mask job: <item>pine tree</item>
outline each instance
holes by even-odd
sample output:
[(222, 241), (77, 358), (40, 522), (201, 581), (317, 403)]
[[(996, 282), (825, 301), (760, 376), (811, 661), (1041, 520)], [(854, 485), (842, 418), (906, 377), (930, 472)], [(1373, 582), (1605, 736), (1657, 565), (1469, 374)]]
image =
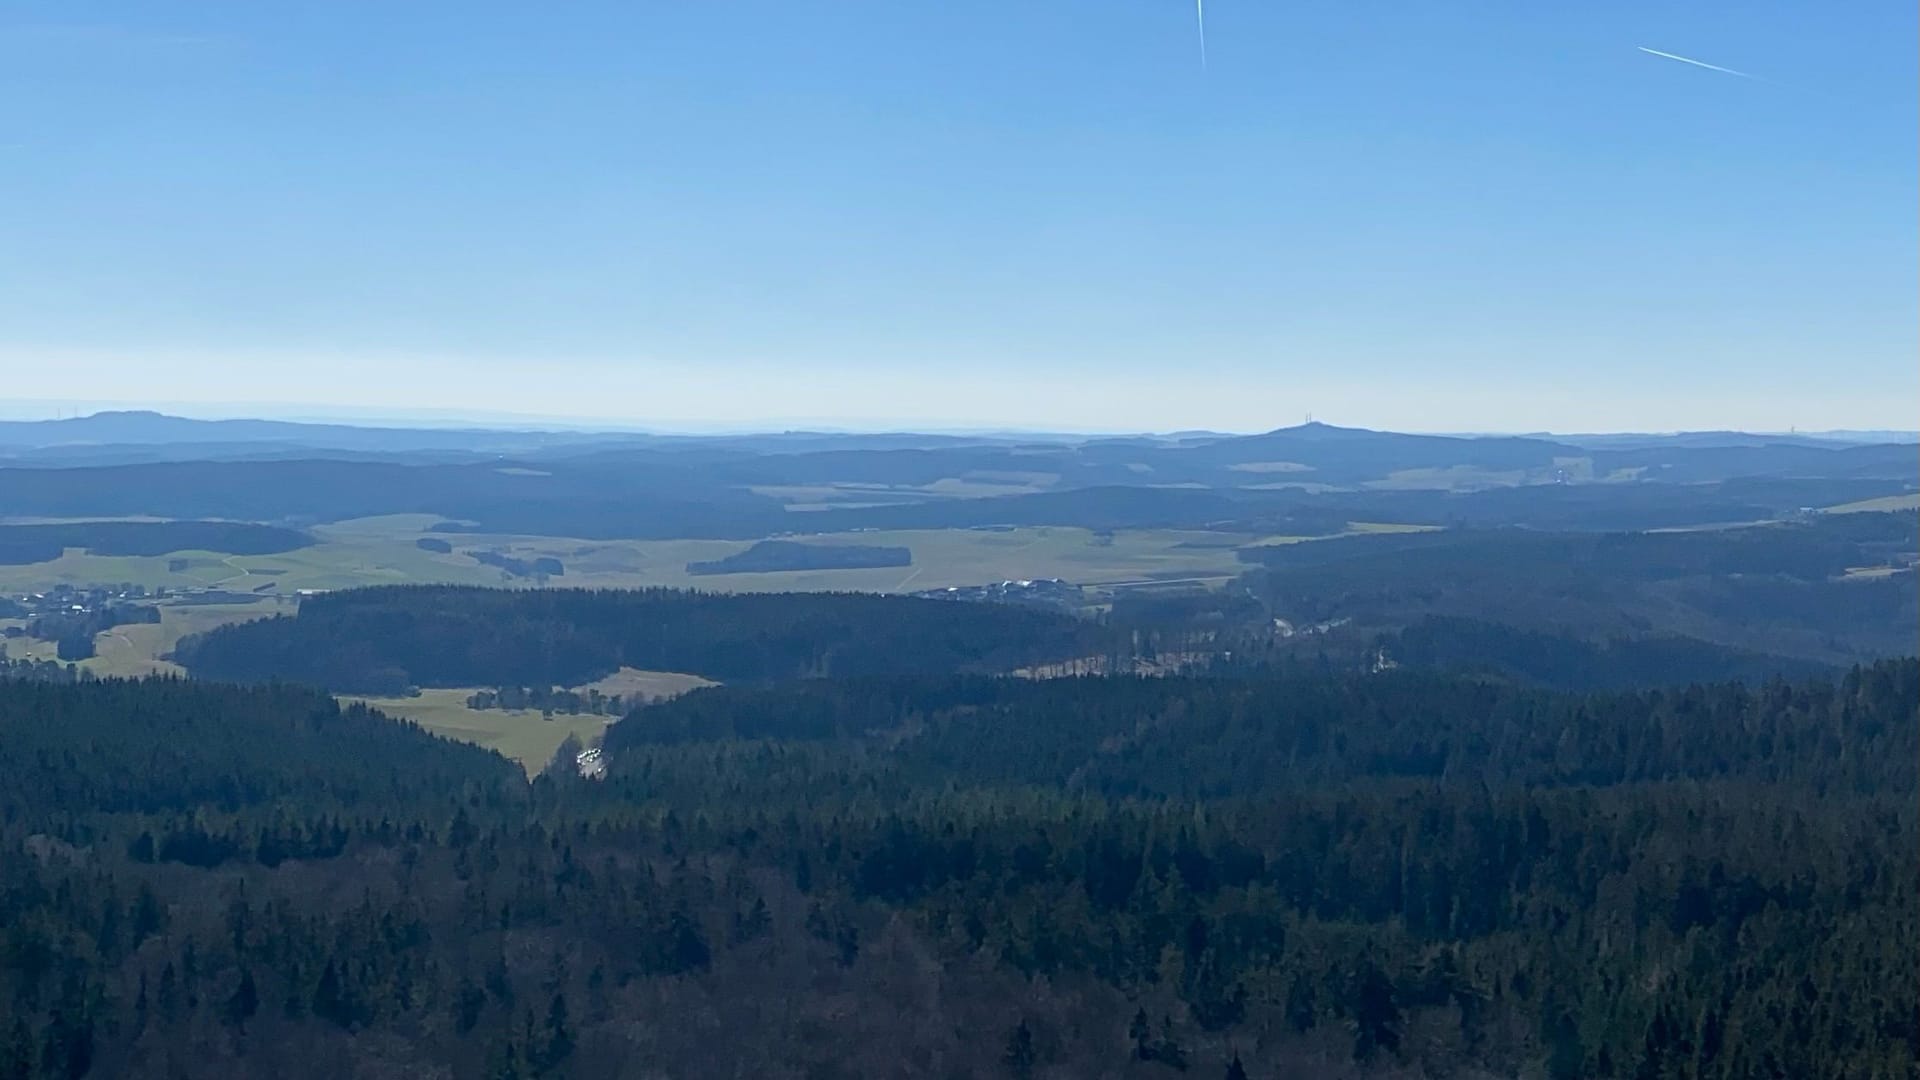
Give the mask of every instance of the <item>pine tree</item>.
[(472, 1031), (478, 1024), (487, 999), (487, 993), (468, 977), (463, 975), (454, 996), (453, 1007), (456, 1032), (463, 1035)]
[(34, 1039), (24, 1017), (15, 1016), (4, 1051), (0, 1051), (0, 1076), (7, 1080), (32, 1080), (36, 1070), (36, 1057)]
[(1397, 1051), (1400, 1045), (1402, 1020), (1393, 983), (1372, 959), (1368, 958), (1364, 963), (1358, 982), (1354, 1014), (1356, 1029), (1353, 1057), (1358, 1061), (1368, 1061), (1378, 1050)]
[(510, 1039), (498, 1045), (491, 1057), (486, 1074), (487, 1080), (522, 1080), (525, 1075), (521, 1067), (521, 1057), (518, 1046)]
[(156, 998), (159, 1012), (164, 1022), (170, 1022), (176, 1017), (179, 1007), (179, 994), (176, 971), (172, 962), (168, 961), (163, 967), (158, 983)]
[(311, 1008), (314, 1015), (331, 1021), (346, 1028), (351, 1022), (351, 1013), (348, 1005), (339, 966), (329, 959), (314, 990)]
[(544, 1070), (553, 1068), (570, 1055), (574, 1048), (574, 1037), (569, 1023), (568, 1012), (564, 994), (556, 992), (551, 999), (543, 1035), (539, 1063)]
[(238, 985), (225, 1004), (222, 1014), (227, 1023), (244, 1033), (245, 1023), (256, 1014), (259, 1004), (258, 990), (251, 969), (243, 968)]
[(596, 963), (587, 975), (586, 986), (590, 1021), (597, 1022), (604, 1021), (608, 1015), (610, 1004), (606, 988), (606, 973), (603, 964)]
[(1180, 1071), (1184, 1071), (1188, 1065), (1186, 1050), (1173, 1036), (1173, 1022), (1171, 1016), (1163, 1016), (1161, 1027), (1161, 1036), (1153, 1046), (1151, 1058)]
[(1305, 974), (1295, 974), (1286, 996), (1285, 1012), (1288, 1023), (1296, 1032), (1305, 1033), (1313, 1028), (1317, 1021), (1317, 1011), (1313, 989)]
[(1023, 1018), (1010, 1035), (1002, 1059), (1010, 1075), (1018, 1080), (1030, 1080), (1038, 1063), (1031, 1030)]
[(1149, 1019), (1143, 1007), (1137, 1010), (1129, 1025), (1128, 1033), (1129, 1039), (1133, 1045), (1133, 1056), (1136, 1060), (1147, 1061), (1153, 1059), (1153, 1049), (1151, 1041), (1151, 1027)]
[(135, 898), (130, 933), (131, 946), (137, 949), (141, 943), (164, 927), (166, 919), (164, 910), (150, 885), (142, 881)]
[(1549, 1050), (1547, 1069), (1550, 1080), (1581, 1080), (1585, 1075), (1585, 1052), (1577, 1026), (1572, 1016), (1562, 1010), (1550, 1025), (1548, 1034)]
[(1236, 1050), (1227, 1068), (1225, 1075), (1225, 1080), (1248, 1080), (1248, 1076), (1240, 1057)]

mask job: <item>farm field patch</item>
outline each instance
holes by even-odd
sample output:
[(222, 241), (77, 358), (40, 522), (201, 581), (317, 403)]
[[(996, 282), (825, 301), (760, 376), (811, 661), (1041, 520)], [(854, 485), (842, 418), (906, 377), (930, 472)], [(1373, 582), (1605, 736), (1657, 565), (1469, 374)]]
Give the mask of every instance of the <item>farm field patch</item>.
[(549, 721), (537, 710), (475, 710), (465, 704), (476, 688), (439, 688), (423, 690), (411, 697), (347, 697), (342, 700), (363, 702), (386, 714), (411, 721), (441, 736), (485, 747), (519, 763), (530, 777), (543, 770), (569, 735), (590, 746), (618, 716), (555, 714)]

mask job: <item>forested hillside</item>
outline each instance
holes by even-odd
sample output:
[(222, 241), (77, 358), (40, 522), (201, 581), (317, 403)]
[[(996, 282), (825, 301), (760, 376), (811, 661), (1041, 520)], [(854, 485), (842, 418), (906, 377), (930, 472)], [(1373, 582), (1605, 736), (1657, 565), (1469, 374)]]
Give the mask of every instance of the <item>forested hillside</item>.
[(1638, 636), (1610, 636), (1595, 640), (1571, 634), (1546, 633), (1488, 621), (1450, 616), (1428, 616), (1401, 631), (1375, 637), (1361, 661), (1475, 674), (1544, 687), (1581, 690), (1620, 689), (1701, 682), (1762, 682), (1779, 676), (1799, 678), (1832, 673), (1830, 664), (1740, 649), (1670, 634), (1651, 633)]
[[(1888, 872), (1916, 840), (1913, 807), (1920, 665), (1907, 660), (1855, 671), (1839, 681), (1571, 696), (1410, 673), (1255, 680), (870, 681), (762, 689), (711, 689), (642, 710), (610, 732), (611, 793), (707, 817), (732, 846), (764, 851), (798, 835), (795, 879), (906, 912), (955, 957), (987, 958), (1063, 987), (1088, 978), (1147, 1004), (1130, 1032), (1136, 1060), (1258, 1052), (1268, 1075), (1325, 1076), (1330, 1045), (1375, 1069), (1412, 1060), (1433, 1076), (1478, 1063), (1499, 1075), (1586, 1077), (1908, 1076), (1920, 1046), (1912, 961), (1901, 942), (1916, 929), (1912, 876)], [(1098, 1068), (1073, 1050), (1061, 1076)]]
[(0, 683), (0, 1075), (33, 1077), (478, 1076), (482, 1077), (1224, 1077), (1237, 1057), (1248, 1077), (1910, 1077), (1917, 1059), (1912, 852), (1920, 663), (1902, 660), (1819, 682), (1575, 697), (1423, 675), (1028, 682), (937, 676), (705, 690), (633, 714), (609, 738), (610, 776), (599, 784), (558, 771), (525, 788), (505, 761), (302, 689), (177, 682)]
[(297, 614), (226, 626), (180, 643), (174, 657), (197, 676), (246, 682), (279, 679), (365, 693), (400, 693), (410, 686), (577, 685), (611, 673), (621, 666), (692, 673), (723, 681), (974, 670), (1003, 672), (1032, 662), (1068, 658), (1092, 647), (1097, 628), (1067, 615), (1016, 607), (861, 594), (708, 594), (667, 590), (512, 590), (448, 587), (391, 587), (347, 591), (306, 599)]
[(605, 746), (615, 760), (642, 747), (737, 740), (820, 741), (884, 752), (889, 766), (911, 782), (1040, 785), (1116, 797), (1218, 798), (1369, 779), (1418, 779), (1498, 787), (1593, 786), (1732, 778), (1862, 794), (1899, 792), (1916, 774), (1905, 747), (1920, 747), (1920, 734), (1880, 718), (1867, 722), (1850, 711), (1863, 696), (1895, 708), (1920, 703), (1920, 673), (1910, 661), (1865, 668), (1841, 684), (1698, 685), (1626, 694), (1564, 694), (1407, 670), (1360, 676), (1289, 674), (1266, 678), (1081, 678), (1038, 681), (970, 678), (828, 680), (760, 688), (712, 687), (643, 708), (608, 731)]
[[(1682, 440), (1596, 451), (1537, 439), (1433, 437), (1308, 425), (1255, 436), (1021, 441), (987, 437), (793, 435), (712, 439), (608, 438), (597, 445), (534, 433), (371, 432), (304, 445), (273, 434), (266, 441), (148, 446), (46, 446), (0, 472), (0, 504), (14, 514), (47, 517), (174, 517), (312, 524), (385, 514), (441, 514), (450, 530), (595, 538), (767, 538), (796, 528), (786, 503), (766, 491), (797, 487), (842, 495), (806, 521), (819, 531), (964, 528), (985, 525), (1058, 525), (1097, 529), (1220, 526), (1284, 535), (1336, 534), (1350, 521), (1565, 530), (1608, 530), (1717, 525), (1790, 517), (1800, 509), (1911, 494), (1920, 479), (1920, 461), (1910, 443), (1860, 446), (1759, 443), (1699, 447)], [(1044, 488), (980, 498), (946, 498), (940, 485), (982, 476), (1036, 479)]]
[(282, 686), (246, 688), (159, 678), (146, 680), (0, 681), (0, 769), (9, 779), (0, 789), (0, 817), (29, 831), (79, 829), (83, 838), (94, 822), (150, 815), (162, 839), (178, 828), (205, 830), (223, 818), (258, 807), (298, 804), (316, 812), (382, 816), (427, 802), (438, 810), (448, 792), (465, 792), (492, 804), (512, 796), (512, 772), (494, 754), (441, 739), (357, 705), (344, 707), (316, 691)]
[[(1260, 565), (1240, 582), (1275, 615), (1297, 623), (1344, 619), (1361, 631), (1397, 631), (1430, 616), (1464, 618), (1599, 643), (1646, 636), (1690, 638), (1736, 651), (1825, 664), (1844, 664), (1912, 652), (1914, 627), (1920, 624), (1920, 580), (1910, 568), (1920, 541), (1920, 516), (1888, 513), (1826, 516), (1813, 523), (1671, 533), (1550, 533), (1521, 529), (1467, 530), (1357, 537), (1331, 542), (1249, 548), (1241, 556)], [(1715, 666), (1680, 678), (1712, 677)]]
[(0, 564), (24, 564), (57, 559), (67, 548), (78, 548), (103, 556), (151, 556), (186, 550), (203, 550), (238, 555), (281, 553), (312, 544), (312, 538), (302, 532), (271, 526), (226, 521), (86, 521), (66, 523), (0, 525)]

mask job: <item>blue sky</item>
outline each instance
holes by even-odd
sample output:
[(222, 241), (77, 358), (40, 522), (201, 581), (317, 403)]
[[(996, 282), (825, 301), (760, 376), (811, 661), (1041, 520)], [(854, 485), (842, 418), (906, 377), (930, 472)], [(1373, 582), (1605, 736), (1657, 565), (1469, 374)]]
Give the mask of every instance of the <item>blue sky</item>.
[[(580, 3), (61, 3), (0, 3), (0, 368), (16, 411), (80, 402), (160, 403), (194, 412), (378, 409), (569, 416), (685, 427), (810, 422), (872, 427), (992, 425), (1086, 430), (1263, 429), (1302, 419), (1419, 430), (1913, 427), (1920, 393), (1916, 296), (1915, 11), (1912, 3), (1493, 3), (1209, 2), (1203, 69), (1191, 5), (1176, 0)], [(1740, 78), (1645, 55), (1643, 45), (1755, 74)]]

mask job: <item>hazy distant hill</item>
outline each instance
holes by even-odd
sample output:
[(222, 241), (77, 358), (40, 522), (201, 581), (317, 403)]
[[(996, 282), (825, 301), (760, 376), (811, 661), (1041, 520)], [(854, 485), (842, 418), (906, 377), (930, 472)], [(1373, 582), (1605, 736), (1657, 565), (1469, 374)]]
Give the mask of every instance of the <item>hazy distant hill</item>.
[(1886, 443), (1913, 444), (1920, 441), (1920, 433), (1896, 431), (1843, 431), (1808, 433), (1751, 433), (1736, 431), (1701, 431), (1669, 433), (1626, 433), (1543, 435), (1536, 436), (1590, 449), (1703, 448), (1781, 444), (1836, 449), (1866, 444)]
[(44, 460), (91, 457), (124, 460), (154, 459), (183, 460), (193, 457), (255, 456), (295, 448), (395, 453), (433, 450), (491, 454), (570, 453), (657, 447), (699, 447), (749, 452), (814, 452), (851, 449), (867, 451), (1017, 443), (1055, 444), (1076, 441), (1075, 437), (1040, 433), (988, 433), (973, 435), (901, 432), (878, 433), (778, 432), (703, 436), (565, 429), (375, 426), (240, 418), (213, 420), (187, 418), (143, 410), (101, 412), (82, 417), (31, 421), (0, 421), (0, 454)]
[(471, 521), (477, 531), (606, 538), (762, 538), (786, 532), (882, 528), (933, 529), (995, 525), (1216, 528), (1296, 535), (1340, 531), (1348, 521), (1464, 525), (1518, 524), (1553, 529), (1638, 529), (1759, 520), (1819, 507), (1909, 494), (1920, 487), (1920, 455), (1912, 443), (1864, 444), (1709, 433), (1662, 437), (1629, 436), (1599, 448), (1549, 438), (1413, 435), (1311, 423), (1244, 437), (1187, 432), (1177, 439), (1134, 436), (1072, 440), (1058, 436), (784, 433), (703, 437), (608, 433), (378, 428), (256, 420), (200, 421), (140, 411), (53, 421), (0, 423), (0, 507), (10, 516), (91, 517), (142, 515), (304, 523), (412, 511)]
[(395, 452), (429, 449), (512, 452), (559, 444), (606, 441), (619, 436), (572, 432), (526, 432), (479, 429), (404, 428), (305, 423), (254, 419), (201, 420), (172, 416), (150, 411), (111, 411), (82, 417), (39, 421), (0, 421), (0, 446), (15, 451), (60, 448), (151, 446), (174, 444), (198, 444), (217, 454), (219, 447), (291, 445), (315, 448)]

